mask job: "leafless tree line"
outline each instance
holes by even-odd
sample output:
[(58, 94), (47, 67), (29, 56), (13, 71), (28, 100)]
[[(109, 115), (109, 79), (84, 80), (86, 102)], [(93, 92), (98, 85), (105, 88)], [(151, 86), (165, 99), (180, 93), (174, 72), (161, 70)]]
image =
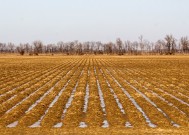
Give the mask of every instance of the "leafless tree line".
[(78, 41), (68, 42), (59, 42), (56, 44), (49, 44), (45, 45), (40, 41), (35, 41), (31, 44), (27, 43), (16, 45), (13, 43), (0, 43), (0, 53), (18, 53), (21, 55), (27, 54), (31, 55), (48, 54), (57, 54), (59, 53), (69, 55), (74, 55), (95, 54), (95, 55), (102, 54), (106, 54), (113, 55), (111, 54), (120, 55), (128, 54), (132, 55), (151, 54), (172, 55), (176, 53), (189, 53), (189, 40), (187, 37), (183, 37), (179, 40), (177, 40), (171, 35), (166, 35), (164, 39), (163, 40), (159, 40), (156, 42), (148, 42), (150, 41), (144, 39), (143, 36), (138, 37), (140, 38), (136, 41), (132, 42), (128, 40), (124, 42), (119, 38), (117, 38), (115, 43), (111, 42), (107, 43), (97, 42), (84, 42), (82, 43)]

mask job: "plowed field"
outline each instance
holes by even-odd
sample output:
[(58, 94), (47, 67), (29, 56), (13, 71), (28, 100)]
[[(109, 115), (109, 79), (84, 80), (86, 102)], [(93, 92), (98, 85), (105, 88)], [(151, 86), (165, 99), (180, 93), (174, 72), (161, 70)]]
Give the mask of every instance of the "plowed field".
[(23, 57), (17, 56), (13, 57), (1, 56), (0, 59), (0, 133), (6, 133), (17, 132), (24, 129), (29, 133), (36, 134), (44, 129), (44, 134), (59, 132), (60, 133), (69, 132), (74, 129), (80, 133), (105, 133), (111, 132), (112, 133), (136, 133), (140, 130), (145, 133), (151, 133), (155, 132), (159, 133), (168, 131), (176, 133), (186, 133), (189, 128), (189, 56), (120, 56), (55, 56)]

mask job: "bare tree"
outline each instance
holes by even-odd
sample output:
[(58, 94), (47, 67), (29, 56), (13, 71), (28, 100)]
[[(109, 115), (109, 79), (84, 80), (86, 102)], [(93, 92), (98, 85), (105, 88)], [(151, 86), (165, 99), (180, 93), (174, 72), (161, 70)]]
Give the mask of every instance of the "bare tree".
[(118, 53), (119, 55), (123, 55), (123, 47), (122, 46), (123, 44), (120, 38), (117, 38), (116, 43), (116, 44), (118, 48)]
[(21, 54), (19, 55), (24, 55), (25, 51), (24, 45), (23, 44), (19, 44), (21, 45), (17, 46), (17, 51)]
[(144, 51), (144, 47), (145, 45), (143, 41), (143, 36), (141, 34), (139, 37), (139, 44), (142, 54)]
[(79, 55), (83, 55), (82, 43), (78, 43), (76, 46), (76, 53)]
[(164, 40), (158, 40), (155, 44), (155, 52), (161, 54), (165, 53), (165, 50), (166, 44)]
[(180, 40), (181, 48), (184, 53), (185, 53), (189, 52), (189, 41), (187, 37), (182, 37)]
[(31, 48), (29, 43), (25, 43), (27, 44), (24, 44), (24, 46), (26, 53), (29, 53), (30, 52), (30, 48)]
[(113, 52), (113, 44), (114, 43), (110, 42), (106, 44), (105, 45), (105, 49), (107, 54), (112, 54)]
[(13, 53), (14, 51), (14, 47), (16, 46), (12, 43), (8, 43), (7, 45), (10, 51), (10, 53)]
[(0, 43), (0, 51), (2, 54), (3, 50), (3, 43)]
[(7, 50), (7, 46), (6, 43), (0, 43), (0, 49), (1, 53), (5, 52), (6, 54)]
[(176, 43), (176, 39), (171, 35), (166, 35), (165, 40), (166, 40), (167, 54), (174, 54), (175, 50)]
[(12, 43), (0, 43), (0, 53), (10, 53), (19, 52), (22, 56), (25, 53), (33, 54), (37, 55), (40, 53), (53, 53), (51, 54), (58, 53), (64, 53), (68, 55), (72, 55), (77, 54), (77, 55), (88, 54), (115, 54), (122, 55), (126, 53), (131, 54), (137, 55), (140, 54), (173, 54), (177, 52), (181, 52), (185, 53), (189, 52), (189, 40), (187, 37), (183, 37), (180, 39), (179, 46), (177, 46), (176, 41), (176, 39), (171, 35), (165, 35), (167, 36), (163, 40), (159, 40), (156, 42), (150, 42), (146, 40), (144, 40), (142, 35), (140, 36), (139, 37), (139, 41), (132, 41), (134, 42), (127, 41), (123, 43), (121, 39), (119, 38), (116, 39), (116, 42), (113, 42), (103, 43), (99, 41), (97, 42), (93, 41), (89, 41), (82, 43), (77, 41), (67, 42), (59, 42), (56, 44), (51, 44), (45, 45), (40, 41), (34, 41), (31, 45), (28, 43), (24, 44), (20, 44), (17, 46)]
[(59, 52), (62, 53), (64, 52), (63, 48), (64, 50), (64, 43), (65, 42), (61, 41), (57, 43), (58, 49), (59, 47)]
[(39, 41), (35, 41), (33, 42), (34, 48), (34, 54), (37, 55), (40, 53), (42, 53), (43, 42), (42, 44), (42, 42), (38, 40)]

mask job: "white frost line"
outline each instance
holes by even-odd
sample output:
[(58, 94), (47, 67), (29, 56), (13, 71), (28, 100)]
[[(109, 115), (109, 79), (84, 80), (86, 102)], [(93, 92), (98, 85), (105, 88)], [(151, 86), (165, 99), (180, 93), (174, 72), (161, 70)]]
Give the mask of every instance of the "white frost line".
[[(50, 83), (51, 80), (49, 80), (49, 81), (35, 91), (25, 98), (19, 102), (14, 106), (5, 112), (6, 114), (13, 110), (13, 109), (22, 103), (26, 100), (28, 99), (38, 91), (45, 85), (49, 83)], [(15, 97), (16, 97), (16, 96), (15, 95)]]
[[(23, 85), (18, 86), (15, 88), (4, 93), (0, 95), (0, 97), (4, 96), (8, 93), (10, 93), (23, 86), (24, 85), (29, 84), (31, 81), (27, 82), (22, 84)], [(52, 72), (53, 74), (54, 71), (63, 65), (63, 64), (60, 65), (56, 67), (52, 69), (54, 70), (52, 71), (50, 69), (45, 72), (46, 73), (41, 76), (41, 77), (44, 76), (44, 77), (47, 76), (47, 72), (48, 74)], [(39, 78), (34, 79), (37, 80), (37, 81), (42, 79)], [(17, 93), (16, 97), (18, 95)], [(48, 72), (49, 71), (51, 72)]]
[[(118, 97), (112, 88), (110, 84), (106, 78), (101, 68), (100, 71), (101, 72), (103, 76), (106, 81), (107, 84), (109, 88), (111, 93), (113, 94), (114, 98), (115, 99), (117, 104), (120, 109), (120, 111), (123, 112), (121, 113), (125, 115), (126, 114), (122, 105), (120, 102)], [(133, 126), (131, 124), (128, 120), (125, 124), (125, 127), (129, 127), (129, 128)]]
[[(30, 81), (28, 83), (28, 81), (24, 83), (23, 83), (20, 85), (10, 90), (5, 92), (6, 93), (0, 94), (0, 98), (1, 97), (7, 94), (8, 93), (9, 93), (20, 87), (29, 83)], [(22, 81), (21, 79), (20, 81)], [(4, 89), (6, 89), (5, 87)], [(30, 74), (30, 76), (31, 76), (31, 75)]]
[(24, 112), (27, 113), (31, 110), (39, 103), (52, 91), (55, 89), (53, 88), (57, 86), (59, 81), (56, 83), (56, 84), (43, 94), (43, 96), (42, 96), (33, 104), (28, 108), (29, 109)]
[(72, 92), (70, 98), (69, 96), (68, 102), (67, 102), (63, 111), (63, 113), (61, 119), (63, 120), (68, 109), (70, 107), (74, 97), (74, 95), (76, 91), (77, 85), (78, 87), (78, 82), (77, 82)]
[(149, 118), (143, 110), (134, 99), (133, 97), (132, 99), (132, 97), (121, 85), (110, 73), (107, 69), (106, 70), (118, 85), (129, 99), (133, 104), (142, 114), (149, 126), (153, 128), (158, 127), (154, 124), (153, 124)]
[[(189, 97), (186, 95), (182, 94), (182, 93), (175, 90), (171, 90), (176, 93), (177, 93), (182, 96), (189, 99)], [(160, 84), (159, 82), (158, 84)], [(172, 95), (172, 94), (171, 93), (171, 95)]]
[[(84, 103), (84, 107), (83, 112), (86, 113), (88, 108), (88, 103), (90, 92), (89, 88), (89, 84), (87, 83), (85, 96)], [(88, 70), (88, 78), (90, 75), (90, 70)]]
[(14, 91), (20, 87), (29, 83), (31, 81), (24, 83), (21, 85), (17, 86), (17, 87), (12, 89), (12, 90), (7, 91), (4, 93), (0, 95), (0, 97), (2, 97), (8, 94), (8, 93), (12, 93), (10, 92)]
[(101, 105), (102, 109), (104, 113), (105, 116), (106, 114), (105, 104), (104, 100), (103, 95), (99, 82), (98, 78), (97, 80), (96, 80), (99, 94)]
[[(97, 77), (96, 69), (94, 66), (95, 77), (96, 75), (96, 81), (98, 89), (98, 91), (100, 99), (100, 104), (103, 112), (105, 116), (107, 115), (105, 107), (105, 101), (104, 103), (103, 93), (101, 89), (99, 81)], [(102, 127), (105, 128), (109, 127), (109, 124), (107, 120), (105, 119), (103, 122), (103, 123)]]
[(158, 88), (160, 91), (165, 93), (175, 99), (181, 103), (186, 105), (189, 106), (189, 104), (180, 99), (169, 93), (159, 88)]
[(96, 77), (96, 81), (98, 89), (99, 97), (100, 97), (100, 101), (101, 105), (100, 103), (103, 113), (104, 111), (104, 115), (106, 115), (105, 103), (104, 100), (102, 91), (100, 86), (99, 81), (97, 78), (96, 71), (95, 67), (94, 69)]
[(100, 71), (102, 74), (109, 88), (111, 93), (113, 94), (114, 98), (115, 99), (117, 104), (120, 109), (120, 111), (124, 114), (126, 114), (124, 110), (122, 105), (119, 100), (118, 97), (112, 88), (110, 84), (104, 75), (103, 71), (100, 69)]
[(69, 84), (70, 80), (66, 83), (66, 84), (61, 90), (58, 94), (50, 104), (46, 111), (45, 112), (40, 118), (39, 120), (29, 127), (40, 127), (41, 123), (41, 122), (45, 116), (48, 112), (51, 107), (58, 101), (59, 97), (60, 97), (67, 86)]
[[(185, 102), (171, 94), (162, 89), (158, 88), (159, 89), (167, 94), (167, 92), (169, 96), (171, 96), (177, 100), (183, 103), (183, 104), (187, 104), (185, 105), (189, 106), (189, 104)], [(178, 92), (174, 90), (173, 91), (181, 95), (182, 96), (187, 97), (185, 98), (189, 98), (188, 96), (181, 93), (182, 92)], [(134, 72), (132, 70), (128, 69), (126, 70), (128, 70), (132, 72)], [(160, 84), (159, 82), (158, 84)], [(120, 70), (119, 69), (119, 71), (120, 71)]]
[[(14, 91), (19, 88), (23, 86), (24, 85), (26, 85), (30, 83), (31, 81), (24, 83), (23, 84), (18, 86), (15, 88), (4, 93), (0, 95), (0, 97), (4, 96), (8, 93), (12, 93), (10, 92)], [(50, 73), (46, 71), (46, 73), (41, 76), (44, 76), (48, 73)], [(34, 79), (37, 80), (39, 80), (39, 78)], [(58, 68), (59, 67), (55, 68), (54, 70)], [(49, 71), (52, 72), (54, 71)], [(40, 78), (40, 80), (41, 80), (41, 79)]]
[(141, 95), (142, 95), (142, 97), (152, 105), (160, 112), (173, 124), (173, 126), (179, 127), (178, 123), (177, 125), (172, 119), (171, 121), (170, 117), (161, 109), (152, 101), (144, 94), (139, 90), (129, 83), (128, 81), (124, 80), (128, 85)]
[[(183, 114), (187, 116), (188, 116), (186, 113), (181, 110), (176, 106), (172, 103), (161, 96), (159, 95), (155, 92), (144, 86), (141, 86), (144, 88), (149, 91), (154, 95), (156, 96), (161, 100), (166, 103), (170, 106), (176, 109), (182, 113)], [(139, 82), (135, 80), (134, 80), (137, 84)], [(119, 72), (123, 72), (120, 70), (119, 68)], [(141, 79), (140, 77), (139, 79)]]
[[(30, 82), (27, 82), (11, 90), (4, 93), (0, 95), (0, 97), (6, 96), (8, 94), (16, 90), (24, 85), (26, 85), (30, 83), (32, 81), (28, 81)], [(13, 95), (16, 96), (20, 93), (15, 94), (17, 95)], [(11, 99), (9, 97), (9, 99), (7, 101)], [(36, 78), (35, 80), (37, 80)]]
[[(89, 88), (89, 84), (87, 83), (85, 96), (84, 101), (83, 112), (86, 113), (88, 108), (88, 102), (90, 93), (88, 92), (90, 92)], [(84, 122), (80, 122), (79, 125), (80, 128), (86, 128), (87, 126), (88, 125)], [(90, 76), (90, 72), (88, 69), (88, 78)]]
[[(10, 93), (12, 91), (16, 90), (18, 87), (21, 87), (22, 85), (17, 87), (17, 88), (15, 88), (1, 95), (0, 95), (0, 98), (1, 96), (5, 96), (7, 93)], [(13, 96), (7, 100), (6, 101), (9, 101), (12, 100), (13, 98), (16, 98), (16, 96), (18, 96), (20, 93), (18, 93)], [(39, 78), (36, 78), (35, 80), (38, 80)], [(30, 81), (25, 84), (30, 83)], [(25, 91), (29, 88), (25, 89)], [(47, 84), (44, 84), (43, 86)], [(45, 76), (45, 75), (42, 75)], [(24, 85), (24, 84), (23, 84)], [(42, 87), (42, 86), (41, 87)], [(22, 92), (21, 92), (22, 93)]]
[[(71, 93), (71, 95), (68, 100), (64, 108), (62, 116), (61, 115), (61, 120), (63, 120), (66, 114), (67, 110), (71, 105), (76, 91), (79, 81), (77, 81), (77, 82)], [(63, 125), (63, 124), (64, 123), (60, 122), (55, 125), (53, 126), (57, 128), (64, 126)], [(83, 69), (79, 77), (79, 79), (82, 75), (84, 70)]]
[[(58, 85), (58, 83), (62, 80), (60, 80), (52, 87), (41, 97), (32, 105), (31, 105), (25, 113), (27, 113), (31, 110), (40, 102), (53, 90), (56, 85)], [(57, 96), (56, 97), (54, 101), (53, 99), (53, 102), (57, 102), (55, 101), (58, 100), (59, 96), (62, 94), (63, 90), (63, 88)], [(64, 75), (64, 77), (69, 74), (70, 72), (70, 71), (66, 73), (66, 75)], [(66, 82), (69, 83), (69, 82), (70, 81)], [(67, 87), (67, 84), (66, 85)], [(53, 103), (53, 105), (54, 105), (54, 104)]]
[[(139, 90), (128, 82), (128, 81), (124, 79), (125, 82), (132, 88), (141, 95), (142, 95), (142, 97), (152, 105), (160, 112), (169, 120), (172, 125), (176, 127), (180, 127), (180, 125), (179, 125), (172, 120), (170, 118), (165, 112), (161, 109), (152, 101), (144, 94)], [(138, 83), (136, 80), (134, 81)], [(113, 70), (114, 72), (116, 71), (114, 70)], [(120, 69), (119, 71), (121, 72)]]
[[(188, 115), (186, 113), (181, 110), (176, 106), (172, 103), (166, 100), (166, 99), (159, 95), (155, 92), (144, 86), (141, 86), (150, 92), (161, 100), (166, 103), (170, 106), (178, 110), (179, 111), (181, 111), (179, 112), (185, 115)], [(135, 81), (137, 82), (136, 79)]]
[[(185, 95), (182, 93), (175, 90), (172, 90), (182, 96), (187, 97), (185, 98), (189, 98), (189, 96)], [(179, 89), (184, 90), (182, 91), (187, 91), (184, 89), (179, 87)], [(133, 71), (129, 69), (129, 71), (133, 72)], [(165, 80), (167, 82), (168, 82), (166, 78)], [(158, 84), (160, 84), (159, 82)], [(175, 86), (175, 85), (174, 84), (174, 86)]]
[[(21, 101), (19, 102), (14, 106), (4, 113), (8, 114), (6, 113), (8, 113), (16, 107), (22, 103), (33, 95), (41, 89), (41, 88), (49, 83), (50, 83), (51, 80), (50, 80), (47, 82), (35, 91), (31, 93), (30, 94), (30, 95), (25, 98)], [(52, 89), (49, 89), (49, 91), (52, 90), (57, 84), (60, 80), (52, 87)], [(69, 72), (67, 74), (71, 71), (70, 69)], [(31, 110), (30, 107), (29, 109)], [(32, 106), (31, 108), (33, 108)], [(26, 112), (28, 112), (27, 110)], [(15, 95), (15, 97), (16, 97), (16, 96)]]
[(177, 93), (184, 97), (189, 99), (189, 96), (183, 94), (179, 92)]
[[(39, 120), (30, 126), (31, 128), (40, 127), (41, 123), (41, 122), (45, 116), (48, 112), (51, 107), (53, 107), (53, 105), (57, 102), (59, 98), (62, 94), (65, 89), (69, 83), (72, 77), (67, 81), (66, 85), (64, 85), (64, 86), (58, 94), (50, 104), (45, 112), (40, 118)], [(60, 125), (61, 124), (58, 124), (53, 127), (56, 127)], [(71, 70), (66, 74), (66, 75), (70, 73)]]
[(7, 100), (6, 101), (6, 102), (11, 100), (15, 98), (17, 95), (15, 95), (13, 96)]
[[(142, 98), (144, 98), (150, 103), (160, 112), (169, 120), (172, 125), (176, 127), (180, 127), (180, 125), (179, 125), (170, 119), (168, 115), (162, 110), (158, 107), (157, 106), (154, 102), (149, 99), (146, 95), (141, 92), (136, 88), (129, 83), (129, 82), (124, 79), (125, 82), (136, 91), (144, 97)], [(168, 105), (173, 107), (180, 111), (180, 112), (186, 114), (184, 112), (179, 109), (171, 103), (170, 103), (162, 97), (160, 96), (156, 93), (151, 90), (150, 90), (144, 86), (141, 86), (144, 88), (149, 91), (154, 95), (161, 99), (163, 101), (167, 103), (168, 103)], [(137, 84), (139, 82), (135, 80), (134, 80)], [(121, 72), (120, 69), (119, 71)]]

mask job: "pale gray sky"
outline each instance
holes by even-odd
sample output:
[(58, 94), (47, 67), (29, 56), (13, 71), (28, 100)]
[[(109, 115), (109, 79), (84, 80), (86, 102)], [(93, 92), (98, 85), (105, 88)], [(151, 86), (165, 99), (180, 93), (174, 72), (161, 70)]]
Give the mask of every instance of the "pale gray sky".
[(0, 0), (0, 42), (12, 42), (16, 43), (31, 42), (35, 40), (41, 40), (45, 43), (55, 43), (59, 41), (69, 41), (73, 40), (86, 41), (102, 41), (104, 42), (113, 41), (119, 36), (122, 40), (138, 40), (139, 35), (143, 35), (145, 39), (152, 41), (162, 38), (167, 34), (173, 34), (176, 38), (180, 38), (182, 36), (189, 36), (189, 0)]

